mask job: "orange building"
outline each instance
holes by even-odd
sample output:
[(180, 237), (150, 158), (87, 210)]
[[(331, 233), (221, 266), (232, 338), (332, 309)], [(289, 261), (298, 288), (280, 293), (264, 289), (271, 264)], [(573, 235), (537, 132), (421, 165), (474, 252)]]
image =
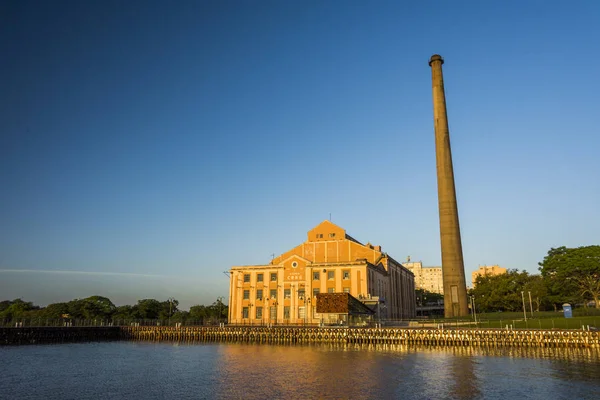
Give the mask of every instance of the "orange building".
[(489, 266), (483, 265), (485, 266), (479, 266), (477, 271), (472, 272), (472, 286), (474, 289), (476, 285), (476, 281), (479, 276), (494, 276), (503, 274), (507, 273), (507, 269), (501, 267), (497, 265), (493, 265)]
[(338, 293), (345, 292), (366, 303), (376, 302), (381, 318), (405, 319), (414, 317), (416, 308), (415, 299), (414, 274), (381, 250), (381, 246), (363, 244), (346, 234), (345, 230), (329, 221), (325, 221), (309, 231), (307, 241), (279, 256), (266, 265), (238, 266), (232, 267), (230, 271), (229, 323), (259, 324), (268, 323), (321, 323), (323, 316), (316, 313), (316, 294), (321, 293)]

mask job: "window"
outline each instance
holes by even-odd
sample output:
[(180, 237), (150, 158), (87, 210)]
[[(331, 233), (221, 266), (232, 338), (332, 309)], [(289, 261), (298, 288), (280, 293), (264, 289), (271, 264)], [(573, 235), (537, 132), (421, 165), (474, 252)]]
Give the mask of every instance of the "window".
[(298, 307), (298, 315), (300, 319), (302, 319), (306, 318), (306, 314), (305, 309), (306, 311), (305, 307)]
[(257, 273), (257, 282), (263, 282), (263, 273), (259, 273), (258, 275)]
[(250, 291), (248, 290), (244, 290), (243, 293), (243, 298), (244, 300), (248, 300), (249, 298)]
[(285, 306), (284, 309), (284, 319), (289, 319), (290, 317), (290, 308), (289, 306)]
[(285, 299), (289, 299), (291, 297), (291, 293), (290, 289), (284, 289), (284, 297)]
[(248, 314), (249, 316), (248, 311), (249, 313), (248, 307), (243, 307), (242, 312), (242, 318), (244, 319), (248, 319)]
[(320, 292), (319, 288), (313, 288), (313, 297), (317, 296)]
[(244, 283), (246, 283), (250, 282), (250, 274), (244, 274), (243, 279)]
[(293, 268), (297, 268), (298, 266), (298, 262), (294, 261), (294, 263), (293, 261), (291, 265), (292, 267)]
[(350, 293), (350, 289), (349, 287), (345, 287), (344, 289), (343, 287), (343, 292), (346, 293)]
[(262, 307), (256, 307), (256, 319), (262, 319), (263, 309)]
[(260, 289), (256, 291), (256, 299), (261, 300), (262, 300), (263, 296), (263, 291), (264, 290)]
[(335, 233), (329, 233), (329, 237), (331, 238), (335, 237)]
[(270, 298), (272, 299), (276, 299), (277, 297), (277, 289), (271, 289), (270, 292)]
[(277, 280), (277, 273), (271, 273), (270, 276), (270, 281), (272, 282), (276, 282)]
[(334, 288), (328, 288), (328, 293), (334, 293)]
[(320, 280), (320, 272), (316, 271), (318, 272), (313, 272), (313, 280)]
[(277, 319), (277, 307), (275, 306), (271, 306), (270, 309), (270, 319), (275, 320)]
[(305, 289), (299, 289), (298, 292), (298, 297), (300, 298), (304, 298), (305, 296)]
[(316, 238), (323, 238), (323, 234), (316, 234)]
[(329, 271), (327, 272), (328, 276), (327, 274), (328, 277), (328, 280), (334, 280), (335, 278), (335, 271)]
[(344, 271), (343, 272), (343, 279), (346, 280), (350, 279), (350, 271), (346, 270)]

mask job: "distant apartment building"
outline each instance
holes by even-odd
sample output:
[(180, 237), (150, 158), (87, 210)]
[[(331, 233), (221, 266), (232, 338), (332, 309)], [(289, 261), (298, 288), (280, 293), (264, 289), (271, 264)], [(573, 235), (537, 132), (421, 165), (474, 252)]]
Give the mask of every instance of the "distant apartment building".
[(444, 294), (443, 284), (442, 267), (423, 267), (422, 263), (421, 261), (415, 262), (410, 262), (410, 257), (407, 262), (403, 262), (402, 265), (414, 274), (415, 278), (415, 288), (424, 290), (435, 293)]
[(507, 273), (507, 269), (497, 266), (499, 265), (484, 266), (479, 266), (478, 270), (472, 273), (472, 287), (474, 288), (476, 285), (476, 281), (477, 277), (482, 276), (492, 276), (499, 275)]

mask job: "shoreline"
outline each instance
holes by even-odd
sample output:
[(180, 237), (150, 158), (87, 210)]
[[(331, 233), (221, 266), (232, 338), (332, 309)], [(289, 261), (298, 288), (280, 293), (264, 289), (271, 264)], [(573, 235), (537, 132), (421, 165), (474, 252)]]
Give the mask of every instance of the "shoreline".
[(153, 341), (210, 342), (291, 343), (320, 343), (373, 344), (405, 344), (447, 346), (537, 347), (574, 348), (600, 348), (600, 332), (579, 330), (518, 329), (511, 330), (501, 329), (451, 328), (399, 328), (393, 327), (373, 328), (327, 327), (262, 327), (240, 326), (210, 327), (199, 326), (179, 327), (151, 326), (119, 326), (115, 327), (0, 327), (0, 346), (99, 341)]

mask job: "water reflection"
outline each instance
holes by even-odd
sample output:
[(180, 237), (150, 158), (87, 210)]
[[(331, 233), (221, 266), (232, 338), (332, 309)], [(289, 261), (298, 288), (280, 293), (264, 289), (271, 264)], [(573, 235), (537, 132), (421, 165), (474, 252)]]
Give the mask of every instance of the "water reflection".
[(450, 373), (452, 376), (453, 383), (451, 387), (450, 395), (452, 398), (465, 399), (472, 399), (477, 398), (480, 394), (478, 379), (475, 373), (475, 360), (471, 357), (452, 357), (450, 363)]
[(166, 398), (259, 399), (333, 398), (338, 399), (542, 399), (595, 399), (600, 391), (600, 349), (437, 347), (394, 345), (364, 345), (352, 344), (274, 345), (221, 343), (187, 344), (132, 342), (0, 347), (0, 398), (46, 399), (51, 398), (103, 399), (141, 398), (153, 400)]
[(492, 357), (531, 358), (538, 358), (568, 360), (573, 360), (583, 362), (596, 362), (600, 361), (600, 348), (554, 348), (550, 347), (546, 348), (540, 347), (502, 347), (438, 346), (425, 346), (398, 344), (378, 344), (372, 345), (350, 344), (333, 344), (329, 345), (314, 345), (317, 346), (326, 346), (330, 348), (334, 348), (340, 351), (349, 350), (357, 351), (364, 350), (405, 353), (429, 353), (450, 355), (454, 356), (471, 357), (475, 356)]
[[(224, 398), (254, 398), (269, 393), (269, 398), (349, 398), (356, 399), (385, 398), (466, 399), (501, 398), (500, 394), (506, 393), (523, 398), (535, 398), (539, 396), (566, 397), (573, 393), (572, 384), (598, 385), (600, 352), (595, 349), (517, 348), (447, 347), (392, 345), (322, 344), (295, 346), (239, 345), (224, 346), (220, 348), (226, 364), (224, 368), (226, 379), (219, 389)], [(584, 399), (587, 388), (580, 386)], [(250, 384), (231, 385), (231, 381)], [(535, 387), (543, 381), (544, 388)]]

